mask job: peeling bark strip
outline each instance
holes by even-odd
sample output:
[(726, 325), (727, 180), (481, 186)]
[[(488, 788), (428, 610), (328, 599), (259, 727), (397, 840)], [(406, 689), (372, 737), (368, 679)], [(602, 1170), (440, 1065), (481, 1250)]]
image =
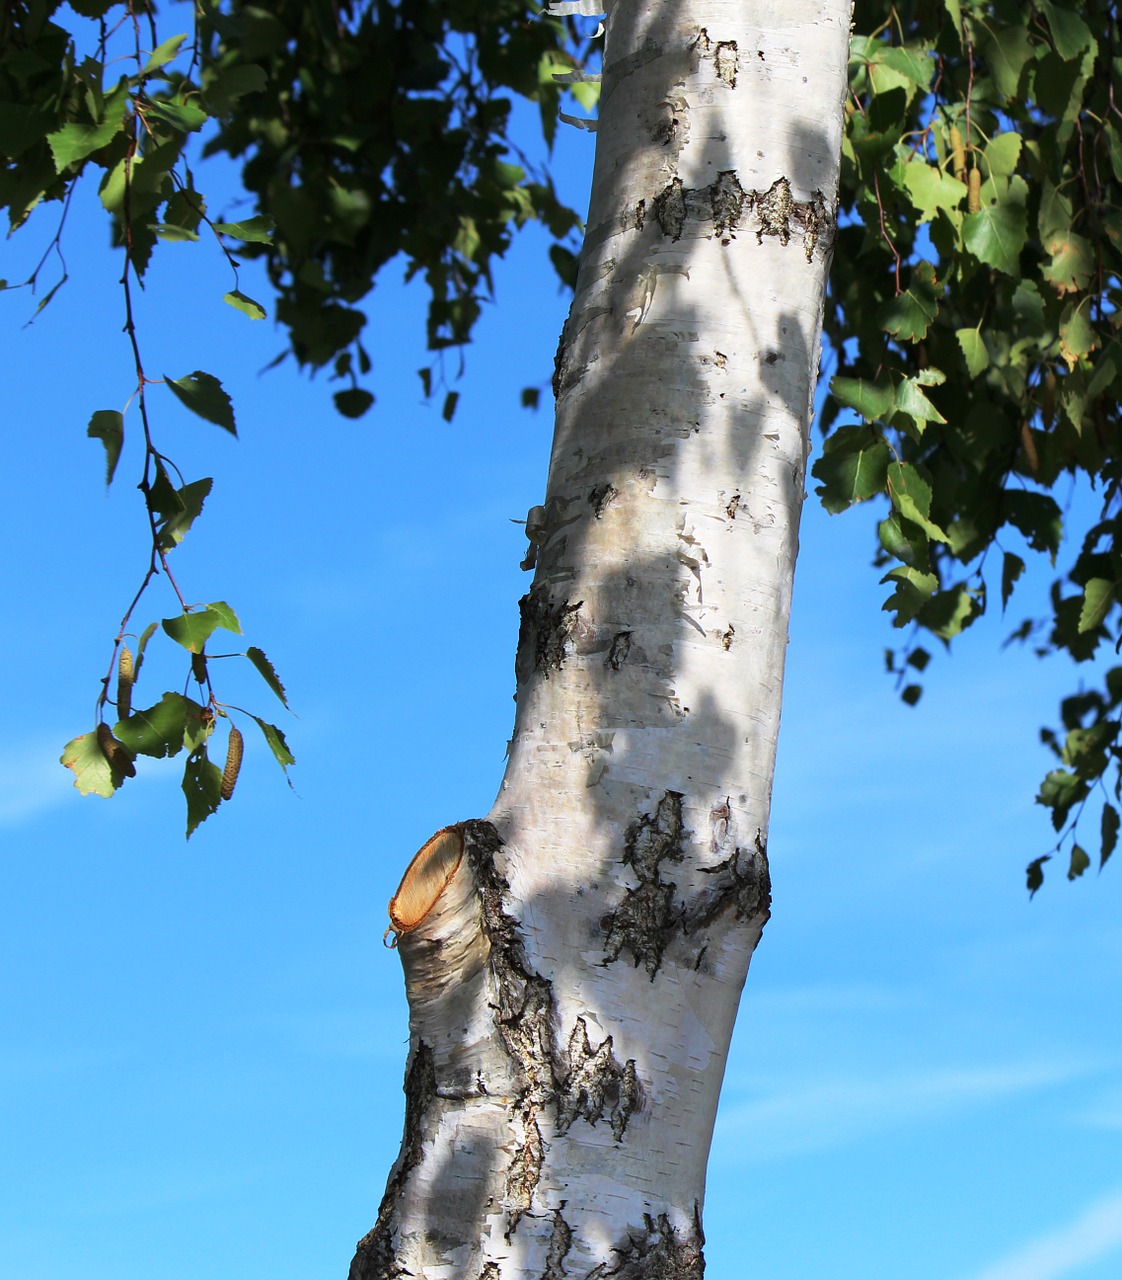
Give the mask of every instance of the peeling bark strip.
[(621, 904), (601, 922), (608, 935), (605, 950), (607, 963), (615, 962), (626, 948), (632, 953), (636, 967), (642, 963), (653, 981), (661, 962), (663, 954), (672, 937), (682, 929), (682, 915), (673, 909), (674, 884), (661, 880), (660, 867), (663, 862), (681, 862), (685, 855), (686, 832), (682, 820), (682, 794), (668, 790), (659, 801), (654, 814), (641, 816), (627, 828), (622, 862), (631, 866), (639, 880), (638, 887), (628, 889)]
[(700, 227), (712, 221), (714, 234), (726, 245), (730, 244), (746, 215), (755, 212), (758, 225), (754, 228), (758, 243), (762, 244), (764, 236), (774, 236), (786, 247), (793, 231), (802, 232), (806, 259), (809, 263), (819, 242), (828, 251), (833, 239), (834, 216), (820, 190), (808, 201), (795, 200), (788, 178), (780, 177), (765, 191), (743, 189), (735, 170), (722, 171), (715, 181), (702, 188), (686, 188), (677, 176), (651, 200), (662, 233), (672, 241), (679, 241), (691, 218)]
[(683, 1232), (675, 1231), (665, 1213), (658, 1214), (657, 1220), (646, 1214), (643, 1229), (629, 1231), (628, 1245), (615, 1249), (620, 1260), (612, 1265), (602, 1264), (590, 1271), (587, 1280), (701, 1280), (705, 1270), (703, 1252), (704, 1236), (701, 1226), (700, 1205), (695, 1203), (693, 1227)]

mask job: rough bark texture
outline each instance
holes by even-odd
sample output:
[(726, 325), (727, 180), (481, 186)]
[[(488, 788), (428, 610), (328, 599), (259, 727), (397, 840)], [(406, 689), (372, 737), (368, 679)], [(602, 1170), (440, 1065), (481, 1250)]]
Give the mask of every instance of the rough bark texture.
[(410, 1276), (438, 1280), (693, 1280), (703, 1274), (701, 1214), (707, 1153), (739, 993), (770, 906), (766, 835), (810, 410), (833, 222), (849, 21), (845, 0), (747, 4), (740, 0), (620, 0), (610, 8), (593, 193), (577, 291), (556, 360), (557, 423), (547, 493), (532, 515), (535, 575), (522, 607), (515, 731), (502, 790), (488, 819), (454, 827), (464, 852), (421, 883), (444, 885), (428, 915), (398, 939), (412, 1012), (405, 1137), (373, 1231), (359, 1244), (350, 1280)]

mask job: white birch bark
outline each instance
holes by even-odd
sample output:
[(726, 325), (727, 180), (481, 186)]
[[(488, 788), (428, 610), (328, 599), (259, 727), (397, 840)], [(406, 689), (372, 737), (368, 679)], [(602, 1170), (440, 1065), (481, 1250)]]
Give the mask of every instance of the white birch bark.
[(527, 524), (538, 553), (533, 585), (522, 604), (515, 731), (502, 790), (489, 817), (441, 832), (416, 858), (392, 907), (412, 1010), (405, 1139), (374, 1229), (358, 1246), (351, 1280), (412, 1276), (435, 1280), (682, 1280), (703, 1274), (701, 1219), (706, 1159), (739, 994), (770, 906), (766, 837), (806, 450), (835, 205), (850, 14), (850, 0), (615, 0), (607, 14), (604, 77), (591, 205), (575, 300), (557, 352), (557, 424), (546, 497)]

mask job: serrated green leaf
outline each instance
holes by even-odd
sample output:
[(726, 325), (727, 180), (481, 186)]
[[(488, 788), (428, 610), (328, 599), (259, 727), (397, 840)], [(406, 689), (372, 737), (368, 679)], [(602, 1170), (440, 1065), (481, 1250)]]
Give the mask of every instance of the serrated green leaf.
[(201, 654), (208, 640), (215, 630), (222, 628), (241, 635), (240, 624), (236, 616), (224, 602), (215, 602), (198, 611), (186, 613), (162, 620), (161, 625), (166, 634), (190, 652)]
[(197, 131), (203, 127), (210, 118), (205, 111), (194, 103), (160, 98), (147, 100), (143, 106), (143, 115), (149, 119), (153, 117), (180, 133), (189, 133)]
[(96, 122), (69, 122), (46, 136), (57, 173), (61, 174), (111, 142), (117, 133), (123, 130), (129, 98), (127, 81), (122, 79), (115, 90), (105, 100), (103, 117)]
[(904, 687), (901, 693), (901, 700), (910, 706), (916, 705), (919, 701), (923, 692), (922, 686), (915, 684), (911, 684)]
[(1114, 602), (1118, 583), (1098, 577), (1089, 579), (1085, 585), (1082, 605), (1079, 618), (1078, 631), (1082, 634), (1092, 630), (1102, 624)]
[(1022, 135), (1012, 130), (996, 135), (985, 147), (983, 171), (988, 176), (1010, 177), (1016, 169), (1023, 143)]
[(257, 215), (248, 219), (235, 222), (217, 222), (212, 224), (214, 230), (247, 242), (272, 244), (273, 220), (265, 215)]
[(1025, 179), (1015, 176), (1006, 183), (1003, 179), (986, 183), (983, 187), (983, 206), (978, 212), (967, 215), (963, 221), (962, 234), (966, 246), (979, 261), (1014, 277), (1019, 276), (1019, 258), (1027, 239), (1027, 216), (1025, 206), (1028, 189)]
[[(908, 287), (904, 292), (886, 303), (878, 314), (878, 321), (883, 329), (901, 341), (918, 342), (926, 336), (928, 329), (937, 316), (942, 289), (936, 280), (934, 265), (927, 261), (920, 261), (913, 269)], [(898, 388), (897, 393), (897, 406), (902, 408)]]
[(136, 656), (134, 662), (134, 684), (138, 680), (141, 667), (143, 663), (145, 650), (149, 641), (154, 634), (158, 627), (158, 623), (152, 621), (144, 630), (139, 637)]
[(918, 621), (941, 639), (948, 642), (960, 634), (983, 612), (983, 602), (979, 595), (964, 584), (959, 584), (947, 590), (937, 592), (923, 606), (916, 615)]
[(842, 428), (828, 439), (828, 448), (812, 467), (812, 475), (823, 483), (815, 490), (827, 511), (837, 514), (884, 491), (886, 469), (891, 455), (887, 443), (864, 427)]
[(888, 493), (894, 507), (903, 517), (920, 527), (934, 541), (946, 543), (950, 540), (945, 532), (929, 518), (931, 499), (931, 487), (910, 463), (893, 462), (888, 465), (886, 475)]
[(151, 74), (174, 60), (187, 37), (184, 33), (169, 38), (156, 47), (147, 60), (140, 74), (146, 76)]
[(878, 536), (882, 547), (892, 556), (906, 565), (926, 571), (930, 568), (930, 543), (923, 531), (901, 517), (894, 509), (887, 518), (878, 524)]
[(252, 646), (247, 649), (246, 655), (264, 679), (270, 688), (286, 708), (290, 709), (287, 699), (286, 692), (271, 662), (260, 648)]
[(1053, 231), (1044, 242), (1045, 251), (1051, 255), (1051, 260), (1042, 267), (1041, 274), (1056, 290), (1059, 295), (1081, 291), (1088, 286), (1096, 271), (1096, 252), (1089, 240), (1069, 229)]
[(295, 759), (288, 747), (283, 733), (280, 729), (255, 716), (253, 718), (259, 726), (272, 753), (285, 774), (290, 786), (292, 785), (287, 773), (288, 767), (295, 764)]
[(1010, 488), (1002, 493), (1002, 520), (1012, 524), (1024, 535), (1032, 549), (1050, 552), (1053, 562), (1062, 538), (1063, 524), (1062, 512), (1054, 499), (1047, 495)]
[(1026, 885), (1031, 898), (1043, 883), (1043, 864), (1051, 859), (1051, 855), (1043, 855), (1030, 863), (1026, 869)]
[(180, 379), (172, 379), (165, 376), (166, 385), (187, 408), (205, 420), (213, 423), (236, 435), (236, 430), (232, 404), (218, 379), (207, 373), (197, 371)]
[(202, 712), (202, 707), (178, 693), (165, 692), (159, 703), (147, 709), (136, 711), (128, 717), (119, 721), (115, 727), (116, 736), (135, 753), (157, 758), (174, 757), (183, 748), (189, 713), (193, 710), (196, 716)]
[(1002, 596), (1002, 610), (1004, 611), (1012, 594), (1014, 586), (1025, 570), (1025, 563), (1023, 559), (1014, 553), (1004, 552), (1003, 559), (1001, 590)]
[(919, 159), (913, 159), (903, 167), (903, 180), (914, 208), (920, 213), (920, 224), (933, 218), (939, 209), (953, 210), (958, 208), (967, 195), (967, 185), (937, 167)]
[(1046, 16), (1056, 52), (1067, 62), (1088, 50), (1097, 49), (1097, 44), (1090, 29), (1081, 17), (1072, 10), (1054, 3), (1050, 0), (1037, 0), (1039, 9)]
[(1067, 769), (1057, 769), (1049, 772), (1043, 781), (1036, 799), (1038, 803), (1052, 810), (1051, 819), (1054, 828), (1057, 832), (1063, 827), (1072, 807), (1084, 799), (1089, 791), (1090, 783)]
[(871, 382), (864, 379), (835, 376), (830, 380), (830, 392), (839, 403), (858, 412), (869, 423), (885, 417), (895, 404), (896, 389), (890, 385)]
[(1115, 850), (1120, 828), (1120, 819), (1118, 811), (1108, 802), (1104, 802), (1101, 820), (1101, 845), (1100, 870)]
[(192, 752), (186, 759), (182, 784), (187, 806), (187, 822), (186, 833), (188, 840), (199, 825), (215, 812), (221, 802), (221, 770), (210, 761), (204, 745)]
[(989, 366), (989, 354), (979, 330), (975, 328), (961, 328), (955, 330), (955, 335), (963, 354), (970, 377), (977, 377)]
[(223, 296), (223, 300), (230, 305), (250, 318), (256, 320), (265, 319), (267, 315), (265, 308), (259, 303), (238, 290), (228, 291)]
[(178, 545), (202, 511), (204, 503), (211, 491), (213, 482), (209, 477), (184, 486), (176, 491), (181, 508), (168, 516), (159, 528), (161, 550), (166, 552)]
[(1072, 369), (1100, 345), (1099, 336), (1084, 309), (1085, 298), (1078, 304), (1068, 304), (1059, 327), (1060, 347), (1061, 355)]
[(453, 418), (459, 399), (459, 393), (455, 391), (451, 391), (446, 394), (442, 409), (442, 417), (447, 422), (451, 422)]
[(923, 572), (910, 566), (902, 566), (890, 571), (881, 582), (894, 582), (894, 591), (882, 606), (882, 610), (895, 614), (893, 626), (903, 627), (913, 620), (938, 587), (938, 580), (934, 574)]
[(357, 419), (364, 415), (372, 406), (375, 402), (375, 397), (371, 392), (363, 388), (353, 387), (336, 392), (333, 397), (336, 408), (343, 416), (352, 419)]
[(87, 437), (102, 441), (106, 455), (106, 487), (110, 485), (114, 477), (123, 444), (123, 414), (117, 411), (102, 410), (93, 412), (87, 430)]
[(229, 67), (208, 69), (211, 73), (205, 85), (204, 98), (210, 111), (217, 116), (226, 116), (236, 101), (247, 94), (262, 90), (267, 86), (268, 80), (264, 68), (255, 63), (244, 63)]
[(1081, 876), (1090, 865), (1090, 859), (1085, 850), (1075, 842), (1072, 848), (1067, 879), (1071, 881)]
[(1000, 94), (1006, 99), (1016, 96), (1021, 73), (1033, 52), (1033, 44), (1025, 26), (1018, 24), (994, 29), (982, 47), (990, 66), (994, 82)]
[(120, 763), (128, 757), (120, 756), (114, 764), (107, 758), (99, 745), (96, 732), (89, 732), (73, 739), (66, 744), (60, 757), (60, 763), (72, 770), (75, 776), (74, 785), (82, 795), (94, 794), (108, 799), (121, 786), (128, 774)]

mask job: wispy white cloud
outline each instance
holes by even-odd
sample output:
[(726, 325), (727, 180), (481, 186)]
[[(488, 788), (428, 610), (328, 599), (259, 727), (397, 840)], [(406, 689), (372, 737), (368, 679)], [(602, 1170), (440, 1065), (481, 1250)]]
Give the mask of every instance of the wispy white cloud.
[(73, 775), (60, 765), (59, 757), (65, 737), (49, 738), (44, 735), (21, 743), (18, 750), (8, 748), (0, 751), (0, 826), (11, 827), (26, 821), (41, 812), (67, 802), (72, 792)]
[(1077, 1275), (1081, 1268), (1118, 1253), (1122, 1256), (1122, 1189), (1093, 1203), (1067, 1225), (1037, 1237), (999, 1261), (972, 1276), (970, 1280), (1056, 1280)]
[(722, 1109), (718, 1116), (714, 1145), (714, 1156), (737, 1162), (770, 1160), (838, 1146), (885, 1130), (982, 1105), (991, 1100), (1043, 1089), (1095, 1073), (1103, 1065), (1098, 1062), (1057, 1061), (1006, 1064), (986, 1067), (903, 1073), (879, 1077), (838, 1077), (804, 1081)]

